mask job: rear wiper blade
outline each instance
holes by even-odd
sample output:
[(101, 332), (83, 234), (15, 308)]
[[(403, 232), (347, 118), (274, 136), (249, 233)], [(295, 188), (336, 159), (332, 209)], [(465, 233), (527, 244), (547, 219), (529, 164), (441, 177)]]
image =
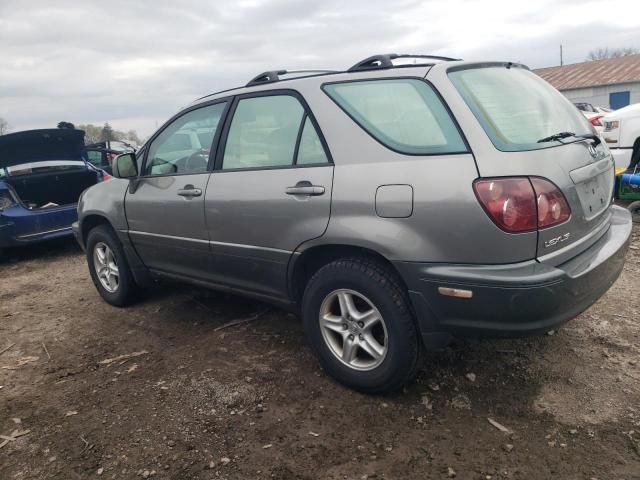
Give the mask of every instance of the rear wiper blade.
[(576, 134), (572, 132), (561, 132), (545, 137), (537, 141), (537, 143), (542, 143), (546, 142), (555, 141), (569, 137), (576, 136)]
[(602, 140), (601, 140), (600, 136), (594, 133), (588, 133), (590, 134), (576, 135), (576, 138), (579, 138), (587, 140), (593, 140), (594, 143), (592, 144), (595, 148), (596, 147), (600, 144)]

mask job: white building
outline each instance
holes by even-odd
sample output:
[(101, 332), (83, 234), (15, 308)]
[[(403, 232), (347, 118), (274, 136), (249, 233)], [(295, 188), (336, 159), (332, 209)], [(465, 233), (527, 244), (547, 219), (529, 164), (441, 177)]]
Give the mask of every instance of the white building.
[(613, 109), (621, 108), (630, 104), (640, 103), (640, 54), (616, 58), (538, 69), (533, 71), (560, 91), (574, 103), (589, 103), (595, 106), (606, 107)]

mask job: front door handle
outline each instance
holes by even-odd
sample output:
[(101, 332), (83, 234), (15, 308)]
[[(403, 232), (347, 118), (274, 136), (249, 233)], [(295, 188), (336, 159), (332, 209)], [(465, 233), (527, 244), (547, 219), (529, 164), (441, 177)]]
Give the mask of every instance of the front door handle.
[(299, 181), (295, 186), (287, 187), (285, 193), (288, 195), (317, 196), (325, 194), (325, 187), (311, 184), (311, 182), (307, 181)]
[(196, 188), (192, 185), (186, 185), (184, 188), (177, 191), (177, 195), (184, 197), (190, 198), (191, 197), (197, 197), (202, 195), (202, 190), (198, 188)]

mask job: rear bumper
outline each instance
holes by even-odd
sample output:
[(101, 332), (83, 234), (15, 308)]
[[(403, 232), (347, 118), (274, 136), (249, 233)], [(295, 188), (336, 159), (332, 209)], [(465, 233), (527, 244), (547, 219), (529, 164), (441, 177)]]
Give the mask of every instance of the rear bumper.
[[(395, 264), (408, 286), (425, 344), (429, 347), (439, 345), (450, 336), (523, 336), (543, 333), (575, 317), (594, 303), (608, 290), (621, 273), (629, 243), (632, 225), (630, 214), (625, 209), (613, 206), (610, 229), (591, 247), (572, 259), (556, 267), (545, 265), (534, 260), (515, 264), (501, 265), (463, 265), (429, 264), (399, 262)], [(469, 299), (444, 296), (437, 291), (439, 287), (468, 290), (473, 293)]]

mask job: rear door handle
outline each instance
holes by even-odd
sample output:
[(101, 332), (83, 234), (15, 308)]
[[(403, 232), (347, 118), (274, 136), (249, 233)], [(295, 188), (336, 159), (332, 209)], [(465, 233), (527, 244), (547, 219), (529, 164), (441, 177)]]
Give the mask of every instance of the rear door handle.
[(202, 190), (198, 188), (194, 188), (193, 185), (186, 185), (184, 188), (177, 191), (177, 195), (184, 197), (197, 197), (202, 195)]
[(285, 193), (288, 195), (319, 196), (324, 194), (325, 190), (324, 186), (313, 185), (308, 181), (300, 181), (295, 186), (287, 187)]

